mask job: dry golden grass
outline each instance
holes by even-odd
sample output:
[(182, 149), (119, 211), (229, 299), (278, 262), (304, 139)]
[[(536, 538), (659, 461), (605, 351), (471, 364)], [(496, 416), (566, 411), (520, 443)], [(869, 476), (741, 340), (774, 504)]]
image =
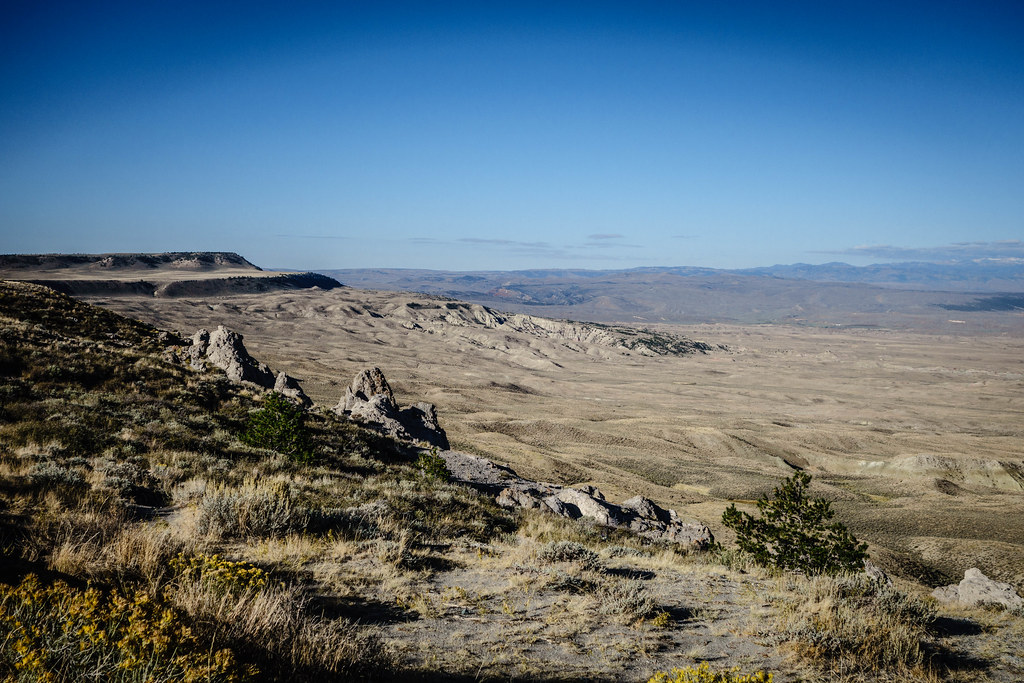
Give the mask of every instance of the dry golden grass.
[[(345, 680), (357, 676), (442, 676), (443, 673), (482, 680), (646, 680), (655, 671), (712, 658), (724, 667), (767, 668), (777, 673), (776, 680), (961, 680), (1005, 681), (1022, 672), (1013, 659), (1024, 636), (1019, 615), (965, 610), (940, 614), (967, 633), (923, 630), (907, 600), (837, 580), (815, 581), (756, 568), (732, 550), (693, 554), (592, 525), (530, 511), (501, 511), (488, 499), (465, 487), (430, 480), (412, 466), (413, 456), (390, 450), (330, 415), (312, 413), (322, 461), (309, 465), (244, 446), (236, 438), (257, 401), (201, 376), (184, 392), (182, 369), (148, 359), (117, 371), (146, 373), (142, 388), (120, 394), (97, 380), (84, 363), (70, 375), (47, 360), (30, 397), (18, 383), (5, 385), (4, 393), (16, 397), (0, 428), (0, 533), (6, 558), (69, 574), (72, 579), (139, 588), (168, 602), (202, 639), (227, 645), (267, 679)], [(728, 418), (728, 407), (706, 408), (700, 418), (679, 414), (679, 394), (672, 395), (681, 429), (662, 421), (670, 398), (653, 390), (653, 417), (638, 420), (627, 400), (653, 370), (640, 362), (631, 388), (609, 388), (602, 373), (623, 367), (575, 365), (593, 372), (610, 394), (577, 396), (568, 410), (558, 411), (558, 375), (530, 375), (536, 393), (506, 395), (508, 415), (494, 409), (480, 443), (499, 446), (513, 437), (523, 461), (571, 480), (611, 482), (605, 493), (615, 500), (641, 486), (685, 470), (706, 479), (677, 488), (650, 483), (660, 501), (682, 500), (691, 510), (710, 510), (726, 487), (753, 493), (763, 480), (776, 485), (779, 461), (763, 458), (778, 442), (757, 440), (748, 422), (742, 434), (744, 445), (730, 435), (725, 453), (721, 431), (693, 423)], [(867, 478), (835, 477), (821, 489), (845, 511), (867, 510), (882, 517), (892, 507), (916, 505), (908, 494), (902, 498)], [(185, 570), (175, 560), (200, 564), (218, 555), (267, 580), (260, 588), (228, 588)], [(879, 443), (856, 428), (835, 437), (842, 447), (872, 449)], [(469, 385), (451, 384), (455, 403), (487, 391), (468, 379)], [(692, 463), (720, 461), (724, 481), (707, 479)], [(689, 464), (678, 465), (666, 456), (666, 443), (689, 453)], [(486, 403), (454, 413), (455, 432)], [(73, 343), (38, 353), (73, 354)], [(812, 431), (821, 436), (833, 422), (818, 423)], [(646, 457), (630, 459), (626, 450), (643, 449)], [(658, 373), (680, 370), (658, 360)], [(571, 444), (544, 441), (567, 433)], [(718, 386), (737, 388), (741, 376)], [(797, 428), (775, 424), (780, 434)], [(803, 405), (812, 418), (817, 404)]]

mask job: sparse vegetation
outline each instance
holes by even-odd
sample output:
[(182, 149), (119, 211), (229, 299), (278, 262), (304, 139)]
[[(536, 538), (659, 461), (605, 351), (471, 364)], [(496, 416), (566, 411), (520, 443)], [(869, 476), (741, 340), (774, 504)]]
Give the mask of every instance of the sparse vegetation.
[(541, 548), (537, 555), (538, 563), (545, 564), (563, 562), (575, 564), (584, 569), (599, 571), (601, 567), (599, 556), (593, 551), (577, 542), (571, 541), (556, 541), (547, 544)]
[(16, 586), (0, 585), (0, 672), (11, 677), (4, 680), (31, 681), (70, 681), (74, 680), (228, 682), (250, 680), (257, 672), (255, 668), (240, 666), (231, 649), (219, 647), (194, 635), (181, 615), (140, 589), (124, 594), (116, 590), (104, 593), (94, 587), (81, 591), (59, 581), (45, 587), (36, 576), (29, 575)]
[(750, 674), (739, 674), (740, 668), (736, 667), (725, 671), (712, 671), (707, 662), (702, 662), (695, 667), (676, 668), (668, 673), (661, 672), (654, 675), (647, 683), (773, 683), (773, 674), (760, 671)]
[(797, 652), (810, 661), (832, 670), (871, 672), (893, 672), (912, 677), (913, 672), (923, 673), (929, 648), (935, 642), (930, 630), (936, 614), (934, 604), (863, 576), (830, 577), (823, 576), (805, 580), (797, 585), (797, 595), (786, 599), (779, 628), (774, 635), (789, 641)]
[(416, 462), (416, 467), (429, 479), (447, 483), (451, 478), (451, 474), (444, 458), (439, 455), (436, 448), (433, 448), (429, 451), (422, 451), (419, 455)]
[(759, 519), (740, 511), (732, 504), (724, 512), (722, 520), (725, 526), (734, 530), (738, 547), (748, 553), (760, 564), (786, 570), (806, 572), (811, 575), (858, 571), (867, 555), (867, 544), (861, 543), (839, 522), (827, 523), (833, 516), (830, 503), (822, 499), (809, 499), (806, 492), (812, 478), (806, 472), (797, 472), (775, 489), (771, 498), (763, 497), (756, 502), (761, 515)]
[[(942, 644), (933, 631), (933, 606), (913, 592), (842, 576), (798, 576), (760, 568), (749, 551), (720, 550), (697, 555), (620, 530), (564, 519), (536, 510), (507, 511), (476, 491), (451, 481), (440, 454), (418, 452), (316, 408), (300, 415), (304, 459), (286, 445), (248, 437), (256, 415), (278, 419), (292, 408), (228, 382), (216, 372), (194, 373), (173, 359), (174, 338), (29, 285), (0, 286), (0, 680), (350, 681), (460, 677), (484, 680), (636, 680), (679, 681), (766, 682), (771, 675), (728, 667), (736, 663), (774, 670), (776, 680), (814, 680), (834, 671), (858, 680), (962, 680), (976, 669), (942, 670)], [(1018, 616), (980, 611), (987, 629), (1020, 629)], [(675, 663), (722, 656), (717, 672), (705, 664), (670, 670)]]
[(314, 459), (314, 451), (309, 432), (305, 424), (305, 412), (297, 405), (293, 403), (277, 392), (269, 392), (264, 399), (262, 408), (253, 414), (247, 422), (241, 441), (251, 446), (273, 450), (289, 456), (298, 463), (311, 463)]

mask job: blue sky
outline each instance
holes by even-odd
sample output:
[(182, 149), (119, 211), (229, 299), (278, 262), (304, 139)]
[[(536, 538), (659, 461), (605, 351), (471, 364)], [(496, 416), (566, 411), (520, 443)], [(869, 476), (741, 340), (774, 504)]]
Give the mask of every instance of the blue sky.
[(890, 260), (1024, 256), (1024, 4), (1016, 2), (488, 3), (56, 3), (19, 1), (4, 11), (0, 39), (0, 252), (231, 250), (263, 266), (300, 268), (409, 267), (467, 270), (549, 267), (608, 268), (660, 265), (731, 267), (840, 260), (860, 264)]

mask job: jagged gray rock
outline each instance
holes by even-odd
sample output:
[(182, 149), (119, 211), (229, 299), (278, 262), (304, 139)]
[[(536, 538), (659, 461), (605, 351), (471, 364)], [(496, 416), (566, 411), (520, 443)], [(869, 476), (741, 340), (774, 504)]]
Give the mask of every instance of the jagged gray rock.
[(250, 356), (245, 348), (242, 335), (227, 329), (221, 325), (209, 335), (205, 354), (207, 361), (224, 371), (230, 380), (237, 383), (250, 382), (264, 388), (274, 388), (275, 377), (266, 364), (257, 361)]
[(299, 385), (298, 381), (288, 375), (284, 371), (279, 371), (276, 377), (273, 390), (292, 400), (294, 402), (302, 406), (307, 408), (312, 406), (312, 400), (306, 396)]
[(282, 371), (275, 375), (267, 365), (252, 358), (245, 348), (242, 335), (229, 330), (223, 326), (219, 326), (212, 333), (204, 329), (199, 330), (191, 337), (191, 344), (182, 354), (184, 360), (193, 370), (204, 370), (208, 364), (223, 370), (230, 381), (237, 383), (249, 383), (263, 389), (277, 391), (294, 402), (305, 407), (311, 406), (312, 402), (304, 393), (296, 380)]
[(649, 520), (661, 522), (667, 524), (673, 521), (673, 515), (668, 511), (661, 508), (645, 497), (639, 495), (622, 502), (622, 507), (631, 510), (643, 520)]
[(1000, 605), (1011, 610), (1024, 610), (1024, 600), (1016, 591), (1011, 584), (995, 581), (987, 577), (978, 568), (971, 568), (965, 571), (964, 578), (959, 584), (936, 588), (931, 595), (941, 602), (949, 603), (955, 601), (970, 606), (976, 606), (988, 604)]
[(930, 594), (938, 601), (945, 604), (953, 603), (959, 601), (959, 586), (956, 584), (949, 585), (935, 588)]
[(543, 499), (536, 495), (534, 491), (514, 488), (505, 488), (497, 496), (496, 501), (499, 506), (507, 508), (515, 508), (534, 509), (546, 504)]
[(616, 527), (628, 526), (628, 521), (623, 513), (623, 508), (606, 503), (600, 491), (592, 487), (588, 487), (598, 495), (574, 488), (564, 488), (556, 496), (565, 506), (573, 518), (588, 517), (605, 526)]
[(694, 549), (705, 550), (711, 547), (715, 540), (710, 530), (707, 526), (697, 523), (685, 523), (677, 521), (667, 525), (664, 530), (653, 529), (641, 534), (659, 540), (668, 540)]
[(191, 338), (191, 344), (185, 351), (185, 358), (193, 370), (202, 371), (206, 366), (205, 359), (209, 341), (210, 334), (208, 330), (204, 329), (199, 329)]
[(348, 416), (375, 427), (392, 438), (425, 443), (447, 451), (450, 447), (446, 434), (439, 424), (435, 406), (428, 403), (417, 403), (401, 410), (394, 398), (394, 394), (383, 373), (379, 368), (373, 367), (361, 371), (346, 390), (346, 394), (333, 409), (336, 414)]
[[(499, 483), (505, 485), (496, 496), (496, 503), (505, 508), (547, 509), (557, 515), (572, 519), (588, 519), (605, 526), (627, 529), (647, 538), (678, 543), (697, 550), (708, 549), (714, 542), (714, 536), (704, 524), (681, 522), (674, 511), (663, 509), (642, 496), (636, 496), (619, 505), (606, 501), (603, 493), (595, 487), (588, 485), (569, 488), (522, 479), (514, 475), (498, 481), (476, 482), (463, 477), (468, 483), (482, 483), (490, 488)], [(457, 462), (463, 454), (449, 453), (446, 462)]]
[(351, 411), (360, 404), (367, 402), (375, 395), (384, 395), (387, 401), (397, 409), (392, 390), (383, 373), (377, 366), (363, 370), (359, 373), (347, 389), (345, 397), (335, 408), (336, 413), (340, 407), (344, 411)]

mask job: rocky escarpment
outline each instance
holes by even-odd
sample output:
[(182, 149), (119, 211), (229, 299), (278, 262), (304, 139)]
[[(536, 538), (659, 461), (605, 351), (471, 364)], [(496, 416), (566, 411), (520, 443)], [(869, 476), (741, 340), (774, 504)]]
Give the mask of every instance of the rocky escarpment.
[(0, 254), (0, 270), (53, 270), (86, 269), (97, 272), (107, 272), (120, 270), (149, 271), (160, 269), (189, 270), (197, 271), (221, 269), (226, 267), (258, 271), (262, 270), (235, 252), (167, 252), (161, 253), (50, 254)]
[(377, 366), (360, 372), (347, 389), (345, 395), (333, 409), (336, 414), (348, 416), (375, 427), (393, 438), (423, 443), (446, 451), (450, 447), (445, 431), (439, 425), (435, 405), (428, 403), (417, 403), (402, 409), (396, 402), (393, 392), (382, 371)]
[(291, 273), (272, 276), (240, 276), (194, 279), (180, 279), (167, 282), (153, 282), (145, 280), (110, 279), (31, 279), (25, 281), (51, 288), (62, 293), (74, 296), (111, 296), (202, 297), (218, 295), (262, 293), (266, 292), (318, 288), (324, 291), (344, 286), (332, 278), (315, 273)]

